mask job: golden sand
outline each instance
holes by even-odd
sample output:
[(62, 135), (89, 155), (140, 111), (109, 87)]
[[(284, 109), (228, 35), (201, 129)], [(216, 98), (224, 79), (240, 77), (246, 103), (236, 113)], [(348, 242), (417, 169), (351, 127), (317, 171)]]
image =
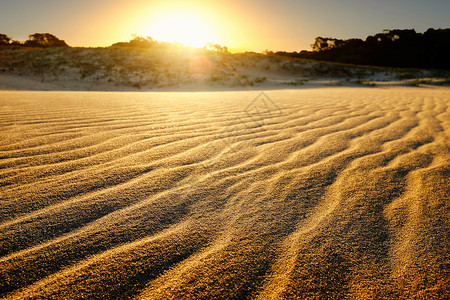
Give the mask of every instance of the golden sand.
[(299, 90), (256, 92), (155, 93), (71, 92), (0, 92), (0, 295), (9, 299), (100, 299), (123, 298), (152, 299), (378, 299), (382, 298), (443, 299), (450, 294), (450, 88), (323, 88)]

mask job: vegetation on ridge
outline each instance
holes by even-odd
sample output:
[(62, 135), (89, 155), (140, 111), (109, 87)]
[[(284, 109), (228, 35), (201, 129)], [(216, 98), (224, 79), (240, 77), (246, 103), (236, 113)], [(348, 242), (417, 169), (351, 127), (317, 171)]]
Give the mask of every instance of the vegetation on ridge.
[(398, 29), (394, 30), (386, 30), (373, 36), (368, 36), (365, 41), (361, 39), (354, 38), (345, 40), (332, 38), (317, 37), (312, 47), (313, 51), (287, 52), (282, 51), (274, 53), (275, 55), (320, 60), (365, 65), (396, 67), (450, 69), (450, 55), (448, 55), (450, 47), (450, 28), (446, 29), (436, 29), (430, 28), (424, 33), (418, 33), (413, 29), (402, 30)]

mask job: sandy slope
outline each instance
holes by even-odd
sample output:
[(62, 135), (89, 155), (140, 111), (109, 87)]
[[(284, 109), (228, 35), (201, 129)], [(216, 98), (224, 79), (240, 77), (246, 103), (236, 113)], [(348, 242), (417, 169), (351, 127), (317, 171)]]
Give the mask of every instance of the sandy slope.
[(14, 49), (0, 48), (0, 90), (43, 91), (187, 91), (245, 90), (249, 87), (267, 90), (293, 88), (305, 85), (309, 87), (340, 86), (404, 86), (437, 85), (448, 86), (450, 82), (450, 71), (438, 70), (401, 69), (351, 65), (292, 58), (254, 53), (217, 53), (202, 49), (174, 48), (152, 48), (148, 49), (111, 47), (113, 48), (58, 48), (36, 49)]
[(266, 92), (267, 98), (257, 92), (162, 93), (14, 92), (0, 92), (0, 196), (0, 292), (4, 297), (14, 299), (126, 298), (151, 299), (209, 299), (360, 298), (364, 299), (391, 298), (444, 299), (450, 292), (450, 141), (450, 88), (324, 88), (316, 89)]

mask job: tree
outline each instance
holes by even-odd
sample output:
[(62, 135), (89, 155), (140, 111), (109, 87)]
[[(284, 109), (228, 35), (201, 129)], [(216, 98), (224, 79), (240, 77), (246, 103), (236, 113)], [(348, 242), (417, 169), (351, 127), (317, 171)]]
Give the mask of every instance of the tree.
[(5, 46), (10, 44), (11, 38), (9, 37), (5, 34), (0, 34), (0, 46)]
[(322, 49), (326, 49), (328, 47), (327, 38), (320, 37), (316, 37), (315, 40), (314, 44), (311, 45), (312, 50), (318, 52), (324, 50)]
[(158, 45), (159, 43), (153, 39), (154, 38), (148, 36), (144, 37), (136, 35), (133, 35), (133, 39), (128, 42), (119, 42), (112, 45), (111, 47), (120, 47), (141, 48), (152, 48)]
[(208, 43), (206, 45), (205, 43), (204, 49), (215, 52), (220, 53), (229, 53), (228, 50), (229, 49), (225, 46), (222, 46), (218, 44)]
[(343, 40), (332, 38), (328, 38), (318, 37), (315, 39), (315, 43), (310, 46), (313, 48), (313, 51), (320, 51), (327, 50), (338, 47), (342, 46), (344, 42)]
[(64, 40), (62, 40), (53, 35), (49, 33), (36, 33), (29, 36), (29, 40), (26, 41), (24, 45), (30, 47), (41, 47), (45, 48), (50, 47), (69, 47)]
[(23, 46), (23, 45), (20, 41), (14, 40), (12, 40), (9, 45), (10, 46)]
[(312, 51), (292, 52), (276, 52), (275, 55), (346, 63), (394, 67), (406, 67), (427, 68), (450, 69), (450, 55), (448, 55), (450, 47), (450, 28), (444, 29), (436, 29), (430, 28), (424, 33), (418, 33), (413, 29), (396, 29), (392, 30), (386, 29), (379, 33), (368, 37), (364, 40), (357, 38), (342, 40), (333, 38), (321, 37), (316, 38), (312, 46)]

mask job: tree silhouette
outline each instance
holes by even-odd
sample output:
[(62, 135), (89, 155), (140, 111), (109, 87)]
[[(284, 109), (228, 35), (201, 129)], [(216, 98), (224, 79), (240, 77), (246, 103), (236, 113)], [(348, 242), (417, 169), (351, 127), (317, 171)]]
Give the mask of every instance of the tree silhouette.
[(36, 34), (29, 35), (29, 40), (25, 41), (24, 45), (28, 47), (41, 47), (45, 48), (50, 47), (68, 47), (68, 46), (64, 40), (61, 40), (55, 36), (49, 33), (34, 33)]
[(228, 48), (226, 46), (222, 46), (218, 44), (208, 43), (206, 45), (205, 43), (204, 49), (215, 52), (220, 53), (229, 53)]
[(9, 37), (5, 34), (0, 34), (0, 46), (6, 46), (10, 44), (11, 38)]
[(366, 65), (371, 65), (391, 67), (408, 67), (450, 69), (450, 55), (448, 55), (450, 47), (450, 29), (434, 29), (430, 28), (424, 33), (418, 33), (413, 29), (404, 29), (386, 30), (373, 36), (368, 36), (365, 41), (358, 39), (341, 40), (334, 38), (317, 37), (312, 45), (312, 51), (290, 52), (277, 52), (276, 55), (346, 63)]
[(112, 45), (111, 47), (121, 47), (142, 48), (152, 48), (158, 45), (159, 43), (153, 39), (154, 38), (148, 36), (144, 37), (135, 35), (133, 35), (133, 39), (128, 42), (119, 42)]

